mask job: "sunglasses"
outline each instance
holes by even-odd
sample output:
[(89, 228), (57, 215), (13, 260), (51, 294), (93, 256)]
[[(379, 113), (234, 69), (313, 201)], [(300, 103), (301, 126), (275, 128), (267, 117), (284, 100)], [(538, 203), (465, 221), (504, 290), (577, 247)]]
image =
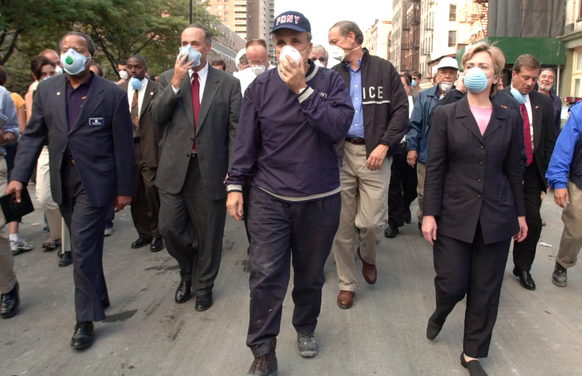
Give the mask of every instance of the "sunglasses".
[(318, 58), (311, 58), (311, 60), (318, 60), (323, 63), (324, 61), (325, 63), (326, 59), (322, 57)]

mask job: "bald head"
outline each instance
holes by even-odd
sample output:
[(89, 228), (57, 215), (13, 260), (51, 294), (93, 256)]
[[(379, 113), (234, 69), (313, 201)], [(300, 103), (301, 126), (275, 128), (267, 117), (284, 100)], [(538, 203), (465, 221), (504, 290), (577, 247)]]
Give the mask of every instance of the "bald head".
[(62, 67), (62, 63), (60, 61), (59, 54), (54, 50), (50, 49), (46, 49), (42, 51), (41, 51), (38, 56), (43, 56), (47, 58), (52, 61), (55, 65), (60, 66)]

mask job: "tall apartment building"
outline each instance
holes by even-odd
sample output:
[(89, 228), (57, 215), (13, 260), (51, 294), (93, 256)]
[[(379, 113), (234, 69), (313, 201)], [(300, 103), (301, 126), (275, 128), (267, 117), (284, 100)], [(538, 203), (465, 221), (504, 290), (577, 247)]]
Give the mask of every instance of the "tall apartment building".
[(207, 7), (208, 12), (218, 17), (223, 24), (245, 40), (256, 39), (264, 39), (267, 41), (271, 55), (274, 55), (274, 47), (272, 44), (269, 33), (273, 25), (275, 8), (275, 0), (210, 0)]
[(420, 39), (421, 51), (419, 62), (419, 69), (425, 78), (432, 78), (434, 73), (434, 69), (440, 59), (445, 56), (454, 56), (457, 50), (457, 36), (458, 28), (457, 5), (465, 1), (459, 0), (423, 0), (421, 3)]
[(365, 32), (365, 46), (371, 55), (377, 56), (390, 61), (391, 47), (391, 42), (392, 22), (391, 17), (386, 17), (382, 19), (376, 19), (374, 24)]
[(390, 57), (392, 63), (399, 72), (410, 71), (419, 69), (418, 63), (419, 59), (420, 41), (420, 10), (421, 0), (393, 0), (392, 34), (391, 38)]
[(402, 34), (402, 6), (403, 0), (393, 0), (392, 23), (392, 29), (390, 49), (390, 60), (394, 66), (398, 71), (401, 71), (401, 56)]

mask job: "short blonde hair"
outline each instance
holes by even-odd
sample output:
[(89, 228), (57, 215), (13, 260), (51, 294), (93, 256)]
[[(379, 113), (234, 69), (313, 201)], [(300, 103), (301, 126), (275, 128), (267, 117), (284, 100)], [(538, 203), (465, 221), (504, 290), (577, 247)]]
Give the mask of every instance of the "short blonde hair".
[[(494, 66), (494, 70), (495, 74), (501, 81), (501, 74), (505, 66), (505, 57), (502, 51), (497, 47), (493, 45), (483, 42), (478, 42), (466, 50), (462, 58), (462, 65), (464, 72), (466, 69), (466, 65), (469, 60), (477, 53), (482, 52), (487, 52), (491, 56)], [(498, 89), (499, 81), (491, 86), (490, 96), (495, 95)]]

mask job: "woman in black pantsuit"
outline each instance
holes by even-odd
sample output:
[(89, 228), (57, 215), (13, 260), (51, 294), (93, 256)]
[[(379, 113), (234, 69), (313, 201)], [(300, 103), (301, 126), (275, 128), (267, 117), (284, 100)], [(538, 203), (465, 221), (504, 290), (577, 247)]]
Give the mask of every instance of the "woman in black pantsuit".
[(463, 350), (460, 363), (473, 375), (487, 375), (476, 358), (487, 357), (498, 308), (501, 286), (511, 239), (523, 240), (527, 233), (520, 164), (521, 124), (518, 113), (500, 105), (494, 105), (490, 98), (495, 94), (505, 60), (503, 53), (496, 47), (479, 42), (465, 52), (461, 62), (465, 72), (464, 82), (469, 94), (456, 103), (436, 108), (432, 119), (425, 186), (425, 203), (422, 231), (426, 240), (433, 245), (435, 270), (436, 308), (428, 323), (427, 337), (432, 340), (438, 335), (448, 315), (459, 301), (467, 295)]

